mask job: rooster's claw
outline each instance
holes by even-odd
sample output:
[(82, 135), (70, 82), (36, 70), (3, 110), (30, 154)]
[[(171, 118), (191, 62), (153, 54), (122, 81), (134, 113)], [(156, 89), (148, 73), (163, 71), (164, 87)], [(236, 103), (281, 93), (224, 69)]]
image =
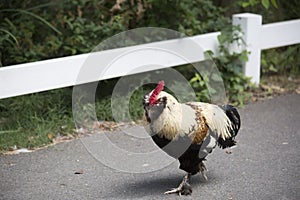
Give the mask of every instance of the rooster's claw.
[(179, 186), (178, 188), (175, 188), (171, 190), (165, 192), (164, 194), (172, 194), (176, 193), (181, 196), (182, 195), (191, 195), (192, 191), (192, 188), (190, 184), (186, 182), (182, 182)]

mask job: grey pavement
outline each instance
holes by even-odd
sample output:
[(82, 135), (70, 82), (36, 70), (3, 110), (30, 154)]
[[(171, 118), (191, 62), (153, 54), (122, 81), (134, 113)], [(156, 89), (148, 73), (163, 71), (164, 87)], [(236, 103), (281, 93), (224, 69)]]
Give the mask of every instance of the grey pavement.
[[(129, 149), (142, 156), (137, 161), (130, 155), (126, 156), (101, 142), (101, 133), (64, 143), (59, 144), (30, 153), (0, 156), (0, 199), (111, 199), (223, 199), (227, 200), (234, 199), (276, 199), (280, 200), (293, 199), (300, 199), (300, 95), (293, 94), (250, 104), (240, 110), (242, 121), (242, 127), (237, 138), (238, 146), (229, 154), (217, 147), (207, 158), (208, 182), (196, 174), (192, 179), (193, 195), (185, 197), (180, 197), (176, 195), (164, 195), (163, 192), (179, 184), (185, 172), (178, 169), (178, 163), (171, 160), (154, 145), (150, 138), (136, 137), (140, 131), (138, 127), (116, 132), (109, 133), (110, 139), (122, 149)], [(149, 169), (149, 173), (131, 173)], [(155, 152), (154, 154), (147, 156), (148, 151)], [(127, 133), (131, 133), (136, 136), (131, 138)], [(114, 168), (126, 169), (120, 172)]]

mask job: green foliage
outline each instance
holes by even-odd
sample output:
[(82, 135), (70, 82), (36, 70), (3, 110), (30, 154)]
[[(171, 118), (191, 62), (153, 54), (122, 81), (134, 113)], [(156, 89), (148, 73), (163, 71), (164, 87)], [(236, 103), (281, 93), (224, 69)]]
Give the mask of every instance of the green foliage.
[(212, 1), (208, 0), (173, 0), (175, 1), (167, 0), (148, 0), (149, 8), (145, 13), (145, 20), (143, 25), (150, 26), (157, 26), (177, 30), (187, 35), (192, 35), (204, 33), (209, 32), (217, 31), (229, 20), (223, 16), (225, 11), (222, 7), (217, 7)]
[(274, 49), (267, 50), (262, 52), (262, 57), (261, 62), (262, 72), (264, 75), (279, 74), (289, 76), (300, 76), (300, 45), (292, 45), (294, 46), (285, 47)]
[[(245, 44), (244, 43), (241, 37), (241, 31), (239, 27), (229, 25), (221, 31), (221, 35), (219, 35), (218, 39), (220, 44), (219, 49), (218, 56), (214, 56), (212, 52), (208, 52), (212, 57), (221, 74), (223, 79), (227, 97), (232, 104), (237, 105), (243, 106), (246, 99), (250, 97), (249, 88), (251, 87), (250, 78), (245, 77), (243, 74), (243, 62), (247, 61), (249, 52), (245, 50), (239, 53), (234, 51), (230, 51), (233, 45), (241, 46)], [(206, 76), (202, 77), (197, 73), (190, 81), (190, 82), (197, 92), (197, 97), (203, 101), (209, 101), (212, 94), (209, 93), (208, 86), (211, 81), (219, 81), (218, 76), (212, 73), (210, 78)], [(213, 78), (215, 75), (216, 78)]]
[(191, 81), (189, 81), (191, 85), (194, 89), (196, 93), (196, 97), (203, 102), (209, 102), (210, 100), (210, 96), (209, 91), (207, 85), (209, 82), (209, 78), (206, 76), (202, 77), (197, 72), (194, 77), (189, 80)]
[(250, 78), (243, 76), (243, 62), (247, 61), (249, 52), (242, 50), (242, 52), (234, 52), (236, 51), (231, 52), (230, 49), (233, 47), (230, 45), (236, 45), (240, 47), (244, 47), (244, 43), (241, 37), (242, 36), (241, 32), (240, 27), (236, 26), (229, 26), (222, 30), (221, 34), (218, 38), (220, 44), (219, 47), (219, 56), (215, 58), (216, 65), (218, 66), (223, 78), (226, 91), (228, 97), (231, 102), (236, 105), (243, 105), (245, 101), (251, 95), (247, 91), (251, 86)]
[[(114, 88), (116, 82), (121, 81), (121, 85), (123, 80), (119, 79), (115, 79), (107, 81), (102, 81), (98, 84), (98, 88), (102, 88), (97, 91), (95, 101), (91, 100), (84, 99), (92, 94), (86, 94), (82, 92), (82, 97), (78, 98), (73, 109), (73, 115), (75, 112), (76, 118), (76, 125), (80, 127), (87, 127), (93, 124), (95, 120), (118, 121), (123, 121), (121, 122), (136, 120), (141, 119), (143, 112), (143, 107), (142, 102), (144, 95), (152, 90), (156, 86), (151, 85), (145, 86), (131, 90), (132, 92), (125, 91), (121, 91), (115, 92), (119, 94), (113, 93)], [(133, 75), (129, 77), (131, 80), (137, 77)], [(110, 85), (110, 88), (101, 87), (101, 86)], [(129, 84), (126, 80), (124, 84)], [(89, 87), (89, 84), (84, 85)], [(129, 88), (125, 87), (124, 90)], [(84, 86), (82, 89), (84, 90)], [(126, 108), (127, 106), (128, 110)]]
[(142, 119), (142, 117), (144, 113), (144, 109), (142, 104), (144, 96), (146, 93), (151, 91), (150, 89), (148, 90), (141, 88), (136, 90), (135, 90), (133, 94), (130, 99), (129, 104), (129, 109), (130, 119), (134, 120)]
[[(134, 28), (151, 26), (169, 28), (191, 35), (214, 31), (217, 31), (229, 19), (223, 18), (224, 9), (216, 6), (209, 0), (196, 0), (192, 1), (186, 0), (176, 0), (172, 1), (158, 0), (138, 1), (140, 0), (128, 1), (122, 1), (106, 0), (102, 1), (90, 0), (83, 0), (77, 1), (71, 0), (55, 1), (51, 2), (43, 0), (36, 2), (31, 1), (3, 0), (0, 4), (0, 66), (4, 66), (53, 58), (90, 52), (99, 43), (109, 37), (122, 31)], [(168, 10), (172, 12), (165, 12)]]
[(281, 13), (279, 21), (280, 20), (298, 19), (300, 18), (300, 1), (296, 0), (284, 1), (286, 0), (277, 0), (279, 1), (280, 9)]
[(0, 100), (0, 149), (10, 149), (15, 145), (18, 147), (26, 147), (31, 148), (44, 145), (50, 143), (52, 139), (48, 137), (48, 133), (53, 137), (58, 134), (62, 135), (72, 133), (74, 126), (71, 116), (71, 110), (70, 106), (71, 100), (71, 91), (69, 87), (65, 89), (55, 90), (38, 94), (34, 94), (6, 99)]
[(275, 8), (278, 8), (278, 5), (276, 0), (250, 0), (244, 1), (246, 0), (241, 0), (240, 3), (242, 7), (254, 6), (260, 4), (266, 9), (269, 9), (270, 6), (270, 2)]
[(46, 1), (39, 1), (35, 3), (31, 1), (23, 1), (25, 2), (5, 0), (0, 3), (0, 33), (0, 66), (6, 66), (14, 64), (29, 62), (52, 58), (84, 53), (90, 52), (97, 44), (106, 38), (126, 29), (120, 17), (112, 16), (108, 8), (104, 9), (99, 9), (112, 4), (105, 1), (102, 3), (92, 0), (72, 1), (74, 0), (54, 1), (50, 3)]

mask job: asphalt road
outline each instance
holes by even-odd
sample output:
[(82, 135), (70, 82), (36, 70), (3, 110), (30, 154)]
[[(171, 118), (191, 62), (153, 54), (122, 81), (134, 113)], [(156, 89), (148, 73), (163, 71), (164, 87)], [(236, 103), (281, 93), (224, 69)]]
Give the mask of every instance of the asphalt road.
[[(238, 137), (238, 146), (229, 154), (220, 149), (215, 149), (213, 153), (209, 155), (206, 164), (208, 168), (208, 182), (198, 175), (192, 177), (193, 195), (186, 197), (181, 197), (174, 195), (164, 195), (163, 192), (179, 184), (185, 172), (178, 169), (178, 164), (157, 149), (150, 139), (139, 133), (140, 128), (136, 127), (109, 134), (110, 141), (113, 141), (114, 145), (109, 144), (98, 134), (86, 137), (81, 140), (73, 140), (30, 153), (0, 156), (0, 199), (128, 199), (234, 199), (276, 199), (280, 200), (293, 199), (300, 199), (300, 95), (297, 94), (277, 97), (273, 99), (251, 104), (240, 110), (242, 121), (242, 128)], [(117, 146), (127, 151), (118, 151)], [(127, 133), (135, 135), (131, 138)]]

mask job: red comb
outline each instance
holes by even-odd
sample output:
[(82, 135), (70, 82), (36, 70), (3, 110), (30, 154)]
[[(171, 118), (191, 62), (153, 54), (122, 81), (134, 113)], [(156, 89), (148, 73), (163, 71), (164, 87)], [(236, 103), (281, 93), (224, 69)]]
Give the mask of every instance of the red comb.
[(163, 81), (159, 81), (157, 86), (156, 87), (153, 91), (149, 99), (149, 104), (151, 105), (155, 103), (157, 96), (164, 88), (164, 81), (162, 80)]

